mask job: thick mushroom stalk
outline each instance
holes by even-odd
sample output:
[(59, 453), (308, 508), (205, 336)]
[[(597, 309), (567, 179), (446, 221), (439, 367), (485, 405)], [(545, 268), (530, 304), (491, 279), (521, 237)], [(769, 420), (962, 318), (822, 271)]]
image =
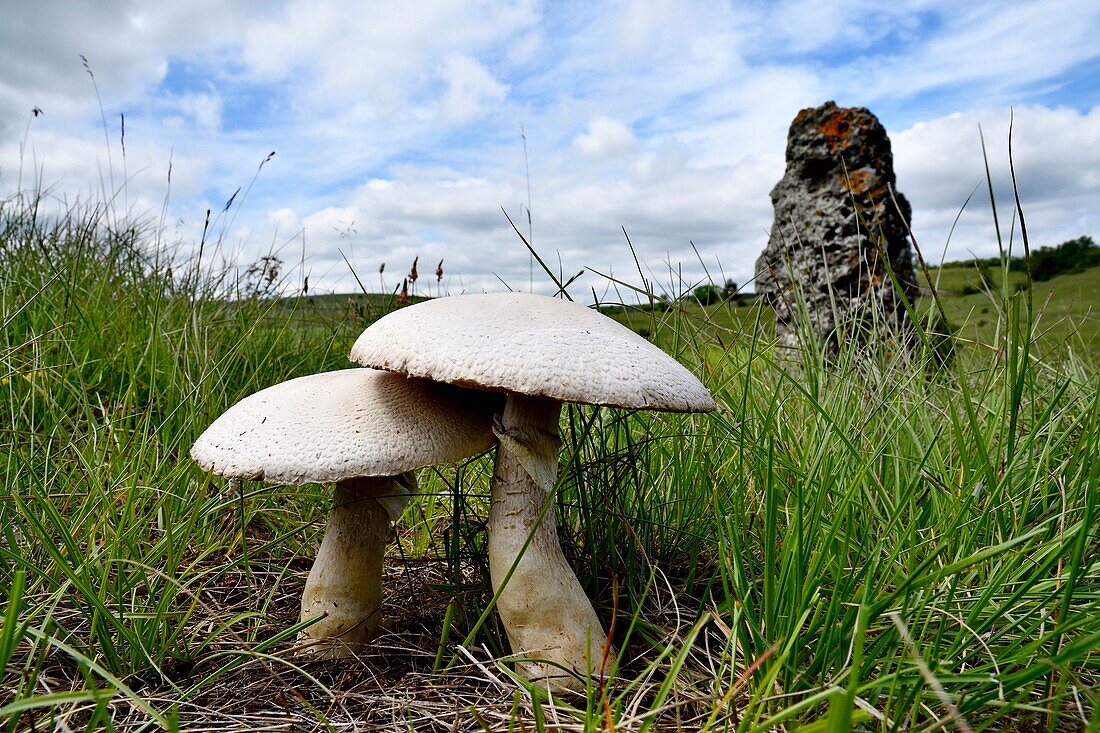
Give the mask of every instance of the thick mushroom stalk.
[(301, 620), (322, 617), (299, 634), (299, 642), (304, 642), (303, 653), (320, 658), (336, 659), (347, 657), (364, 650), (377, 633), (381, 617), (382, 593), (381, 579), (386, 545), (391, 536), (390, 523), (398, 518), (411, 490), (415, 490), (415, 477), (411, 472), (398, 477), (355, 478), (339, 482), (335, 488), (324, 537), (306, 583), (301, 602)]
[(494, 427), (499, 442), (492, 484), (488, 531), (489, 564), (494, 591), (499, 591), (497, 608), (514, 651), (534, 661), (519, 662), (520, 673), (535, 683), (548, 682), (553, 689), (576, 689), (582, 687), (589, 673), (600, 666), (606, 636), (592, 606), (572, 569), (564, 558), (558, 538), (552, 503), (543, 513), (543, 506), (551, 502), (558, 469), (557, 455), (560, 442), (558, 430), (561, 402), (553, 399), (510, 395), (504, 410)]

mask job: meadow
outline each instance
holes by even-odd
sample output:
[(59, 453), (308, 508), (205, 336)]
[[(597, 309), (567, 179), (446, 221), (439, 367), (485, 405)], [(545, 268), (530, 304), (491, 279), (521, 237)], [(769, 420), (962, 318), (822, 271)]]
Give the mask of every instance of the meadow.
[[(850, 349), (830, 362), (808, 350), (798, 361), (775, 354), (764, 305), (661, 303), (627, 290), (614, 315), (650, 337), (701, 376), (720, 406), (713, 414), (685, 416), (570, 406), (564, 414), (557, 522), (567, 554), (617, 645), (605, 679), (582, 695), (550, 698), (511, 675), (504, 634), (492, 614), (484, 545), (491, 455), (420, 473), (421, 493), (404, 514), (387, 563), (383, 632), (375, 651), (354, 662), (305, 661), (294, 654), (299, 596), (324, 524), (328, 488), (229, 484), (198, 469), (187, 456), (194, 439), (220, 412), (251, 392), (295, 376), (348, 367), (346, 353), (357, 334), (393, 303), (385, 296), (229, 297), (228, 274), (201, 270), (161, 241), (156, 225), (115, 219), (108, 207), (75, 207), (48, 215), (48, 202), (16, 197), (0, 207), (0, 467), (0, 730), (168, 730), (723, 731), (1100, 730), (1100, 520), (1100, 388), (1096, 315), (1100, 269), (1022, 287), (1007, 267), (984, 284), (962, 267), (930, 273), (955, 334), (955, 360), (901, 360)], [(923, 297), (914, 312), (929, 313), (933, 300)]]

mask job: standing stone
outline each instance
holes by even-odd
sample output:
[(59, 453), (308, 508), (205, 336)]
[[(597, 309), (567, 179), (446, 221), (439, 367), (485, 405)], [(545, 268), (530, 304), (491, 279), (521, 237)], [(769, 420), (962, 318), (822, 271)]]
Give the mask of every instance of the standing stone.
[(818, 108), (803, 109), (789, 128), (785, 175), (770, 192), (775, 214), (768, 244), (756, 263), (756, 290), (774, 306), (779, 344), (797, 349), (800, 343), (799, 328), (807, 330), (834, 354), (841, 343), (854, 339), (863, 344), (874, 338), (892, 339), (886, 344), (912, 344), (913, 329), (887, 271), (887, 260), (906, 297), (912, 302), (917, 294), (909, 241), (910, 205), (899, 192), (891, 196), (896, 181), (889, 138), (877, 118), (866, 108), (839, 108), (831, 101)]

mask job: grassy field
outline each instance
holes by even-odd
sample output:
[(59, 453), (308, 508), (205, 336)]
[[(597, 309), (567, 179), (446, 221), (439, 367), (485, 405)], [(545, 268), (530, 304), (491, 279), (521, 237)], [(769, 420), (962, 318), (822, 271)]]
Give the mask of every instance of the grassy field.
[(620, 650), (605, 683), (578, 697), (552, 699), (511, 679), (504, 635), (493, 616), (478, 624), (490, 596), (484, 549), (490, 455), (420, 474), (422, 492), (401, 520), (385, 576), (384, 632), (375, 652), (353, 662), (304, 661), (293, 654), (298, 600), (322, 528), (328, 490), (244, 483), (237, 490), (202, 472), (186, 457), (193, 440), (223, 410), (245, 395), (293, 376), (345, 367), (354, 336), (387, 306), (382, 298), (223, 299), (211, 279), (148, 249), (151, 233), (109, 223), (100, 211), (73, 212), (57, 221), (35, 216), (26, 202), (12, 201), (0, 211), (0, 463), (4, 474), (0, 500), (0, 730), (21, 730), (712, 730), (1097, 730), (1100, 632), (1100, 380), (1096, 367), (1096, 270), (1050, 281), (1033, 292), (1042, 314), (1032, 318), (1014, 284), (967, 296), (953, 294), (971, 274), (944, 269), (944, 306), (959, 334), (959, 358), (947, 370), (844, 354), (833, 364), (775, 358), (763, 308), (674, 304), (666, 310), (618, 313), (690, 366), (713, 392), (720, 409), (711, 415), (679, 416), (585, 408), (567, 409), (557, 512), (566, 552)]
[[(1081, 272), (1062, 275), (1048, 281), (1034, 283), (1033, 291), (1036, 313), (1035, 324), (1036, 344), (1043, 355), (1054, 359), (1071, 352), (1095, 360), (1100, 358), (1100, 268), (1094, 268)], [(949, 321), (958, 331), (960, 338), (974, 345), (995, 344), (998, 338), (997, 329), (1002, 323), (1004, 314), (998, 311), (995, 294), (1002, 288), (1002, 272), (990, 272), (990, 288), (983, 288), (982, 278), (977, 269), (970, 267), (945, 267), (930, 273), (932, 282), (938, 284)], [(1010, 291), (1026, 286), (1026, 276), (1022, 273), (1012, 272), (1007, 279), (1007, 286)]]

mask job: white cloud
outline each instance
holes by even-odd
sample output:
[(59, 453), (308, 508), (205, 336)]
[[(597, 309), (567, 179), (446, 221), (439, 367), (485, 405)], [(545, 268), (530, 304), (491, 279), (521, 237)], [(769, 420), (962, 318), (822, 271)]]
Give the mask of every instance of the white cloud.
[(573, 148), (585, 156), (596, 158), (606, 158), (617, 157), (632, 151), (636, 146), (637, 142), (629, 127), (623, 122), (602, 116), (589, 120), (587, 132), (576, 136), (572, 142)]
[(191, 94), (183, 95), (178, 101), (180, 111), (187, 116), (199, 127), (208, 132), (217, 132), (221, 126), (222, 116), (222, 100), (218, 95), (210, 93), (204, 94)]
[(898, 172), (898, 187), (914, 205), (914, 232), (929, 250), (925, 256), (938, 255), (947, 241), (949, 230), (967, 197), (977, 189), (954, 234), (948, 252), (949, 258), (992, 255), (997, 252), (978, 127), (984, 134), (997, 204), (1006, 233), (1014, 204), (1008, 152), (1009, 121), (1012, 117), (1012, 159), (1032, 246), (1052, 245), (1076, 236), (1100, 232), (1100, 214), (1093, 203), (1100, 198), (1100, 105), (1085, 113), (1067, 108), (1050, 108), (1032, 105), (1010, 110), (1000, 109), (957, 113), (919, 123), (893, 136), (895, 167)]
[(302, 224), (293, 210), (289, 208), (281, 208), (267, 212), (267, 220), (279, 233), (286, 234), (302, 230)]
[[(960, 101), (969, 107), (1013, 104), (1019, 100), (1020, 91), (1062, 73), (1096, 56), (1095, 39), (1100, 23), (1100, 3), (973, 3), (938, 9), (936, 21), (943, 27), (914, 40), (910, 46), (891, 53), (878, 52), (831, 70), (826, 77), (845, 95), (871, 100), (913, 99), (922, 92), (942, 93), (951, 89), (966, 90)], [(905, 13), (904, 5), (895, 9)]]
[[(260, 81), (287, 82), (303, 116), (346, 107), (349, 99), (363, 102), (374, 116), (404, 115), (433, 95), (436, 70), (447, 65), (452, 57), (475, 57), (482, 51), (528, 42), (524, 33), (536, 23), (538, 15), (533, 3), (526, 0), (509, 3), (447, 1), (427, 3), (356, 2), (352, 0), (334, 0), (307, 4), (289, 3), (244, 29), (240, 55), (248, 74)], [(480, 77), (472, 82), (480, 91), (486, 80)], [(461, 66), (456, 73), (471, 72)]]
[[(120, 213), (127, 212), (137, 216), (158, 215), (166, 195), (191, 197), (199, 191), (204, 174), (209, 170), (207, 161), (182, 153), (174, 154), (133, 133), (128, 124), (125, 155), (123, 157), (117, 129), (113, 131), (109, 152), (101, 130), (99, 136), (80, 136), (52, 129), (36, 129), (33, 123), (25, 140), (0, 142), (0, 184), (5, 190), (28, 189), (42, 191), (62, 200), (111, 201), (114, 210)], [(171, 188), (168, 181), (170, 163), (172, 167)]]
[(889, 35), (911, 37), (919, 20), (918, 12), (934, 8), (934, 3), (919, 1), (883, 3), (872, 0), (833, 0), (827, 3), (816, 0), (796, 0), (775, 4), (766, 26), (760, 28), (760, 35), (769, 37), (765, 42), (783, 49), (785, 53), (799, 53), (843, 46), (853, 57)]
[(68, 116), (95, 109), (96, 104), (89, 77), (82, 66), (81, 55), (85, 56), (107, 106), (116, 99), (139, 97), (166, 75), (168, 57), (192, 54), (230, 41), (259, 5), (251, 0), (229, 4), (206, 0), (159, 5), (154, 12), (131, 0), (106, 0), (88, 5), (76, 5), (58, 0), (45, 0), (5, 9), (4, 23), (0, 24), (0, 58), (3, 62), (4, 78), (0, 85), (0, 119), (21, 119), (37, 104), (49, 115)]
[(498, 82), (480, 63), (462, 55), (449, 57), (444, 63), (440, 75), (447, 84), (447, 91), (442, 104), (443, 115), (448, 122), (456, 124), (465, 124), (486, 114), (488, 107), (503, 100), (507, 96), (508, 87)]

